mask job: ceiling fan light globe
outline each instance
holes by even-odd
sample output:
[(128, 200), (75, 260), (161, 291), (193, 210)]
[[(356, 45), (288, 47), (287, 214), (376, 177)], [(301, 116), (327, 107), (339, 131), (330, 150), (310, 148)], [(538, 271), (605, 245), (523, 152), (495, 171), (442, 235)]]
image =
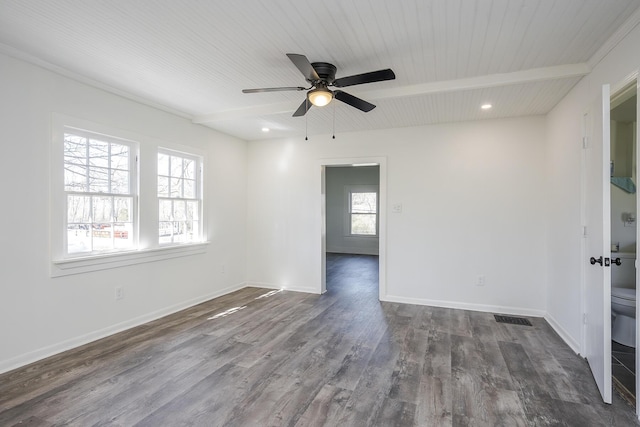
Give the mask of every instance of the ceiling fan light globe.
[(309, 102), (315, 106), (320, 107), (324, 106), (330, 103), (333, 98), (333, 93), (327, 89), (314, 89), (309, 92), (308, 95)]

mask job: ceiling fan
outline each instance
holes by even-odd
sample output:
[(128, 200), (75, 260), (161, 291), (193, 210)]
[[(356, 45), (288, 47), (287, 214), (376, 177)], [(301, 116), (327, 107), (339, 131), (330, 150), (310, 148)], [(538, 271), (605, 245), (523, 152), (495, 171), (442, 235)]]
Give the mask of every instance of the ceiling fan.
[(305, 115), (312, 105), (320, 107), (329, 104), (333, 98), (343, 102), (364, 112), (368, 112), (375, 108), (375, 105), (361, 99), (341, 90), (330, 91), (329, 87), (335, 87), (339, 88), (362, 84), (395, 79), (395, 74), (390, 68), (336, 79), (335, 76), (337, 68), (332, 64), (324, 62), (318, 62), (310, 63), (306, 56), (299, 54), (286, 54), (289, 58), (300, 71), (311, 86), (307, 88), (303, 87), (287, 87), (244, 89), (242, 93), (251, 93), (285, 91), (307, 91), (307, 97), (293, 115), (295, 117)]

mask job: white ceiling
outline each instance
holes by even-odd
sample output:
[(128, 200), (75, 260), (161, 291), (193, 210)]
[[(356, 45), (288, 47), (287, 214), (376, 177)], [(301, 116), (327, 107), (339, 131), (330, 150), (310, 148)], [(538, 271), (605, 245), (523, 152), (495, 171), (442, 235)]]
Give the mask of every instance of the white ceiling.
[[(363, 130), (547, 113), (640, 19), (639, 0), (396, 0), (312, 0), (197, 0), (0, 0), (0, 51), (33, 62), (72, 77), (137, 100), (187, 117), (196, 122), (246, 140), (288, 137), (304, 137), (306, 125), (310, 135), (331, 133), (335, 115), (336, 133)], [(330, 62), (338, 66), (337, 78), (392, 67), (398, 79), (343, 89), (378, 106), (368, 114), (336, 101), (326, 108), (314, 108), (304, 117), (290, 117), (304, 99), (304, 92), (286, 92), (241, 94), (243, 88), (286, 86), (307, 86), (303, 76), (284, 54), (303, 53), (312, 61)], [(495, 105), (489, 112), (478, 109), (486, 101)], [(267, 134), (260, 131), (265, 126), (272, 130)]]

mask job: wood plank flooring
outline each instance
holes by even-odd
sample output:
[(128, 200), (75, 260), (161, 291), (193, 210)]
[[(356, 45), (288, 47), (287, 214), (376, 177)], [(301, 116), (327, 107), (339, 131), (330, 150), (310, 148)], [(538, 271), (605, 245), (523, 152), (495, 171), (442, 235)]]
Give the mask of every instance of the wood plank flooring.
[(496, 323), (490, 313), (378, 302), (377, 257), (328, 255), (328, 292), (322, 296), (250, 287), (0, 376), (0, 426), (28, 425), (35, 426), (350, 426), (523, 426), (553, 425), (584, 426), (638, 426), (633, 409), (614, 395), (614, 405), (603, 404), (585, 361), (572, 352), (543, 319), (531, 318), (534, 327)]

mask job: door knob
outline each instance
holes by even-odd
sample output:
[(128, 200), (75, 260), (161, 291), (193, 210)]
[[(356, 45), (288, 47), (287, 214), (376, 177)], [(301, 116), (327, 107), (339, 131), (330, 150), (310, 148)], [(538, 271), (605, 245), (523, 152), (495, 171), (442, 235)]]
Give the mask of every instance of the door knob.
[(593, 257), (590, 258), (590, 263), (591, 265), (595, 265), (597, 263), (601, 265), (602, 267), (603, 261), (603, 257), (601, 256), (597, 259)]
[(612, 264), (614, 264), (618, 266), (620, 266), (622, 263), (621, 258), (616, 258), (611, 260)]

